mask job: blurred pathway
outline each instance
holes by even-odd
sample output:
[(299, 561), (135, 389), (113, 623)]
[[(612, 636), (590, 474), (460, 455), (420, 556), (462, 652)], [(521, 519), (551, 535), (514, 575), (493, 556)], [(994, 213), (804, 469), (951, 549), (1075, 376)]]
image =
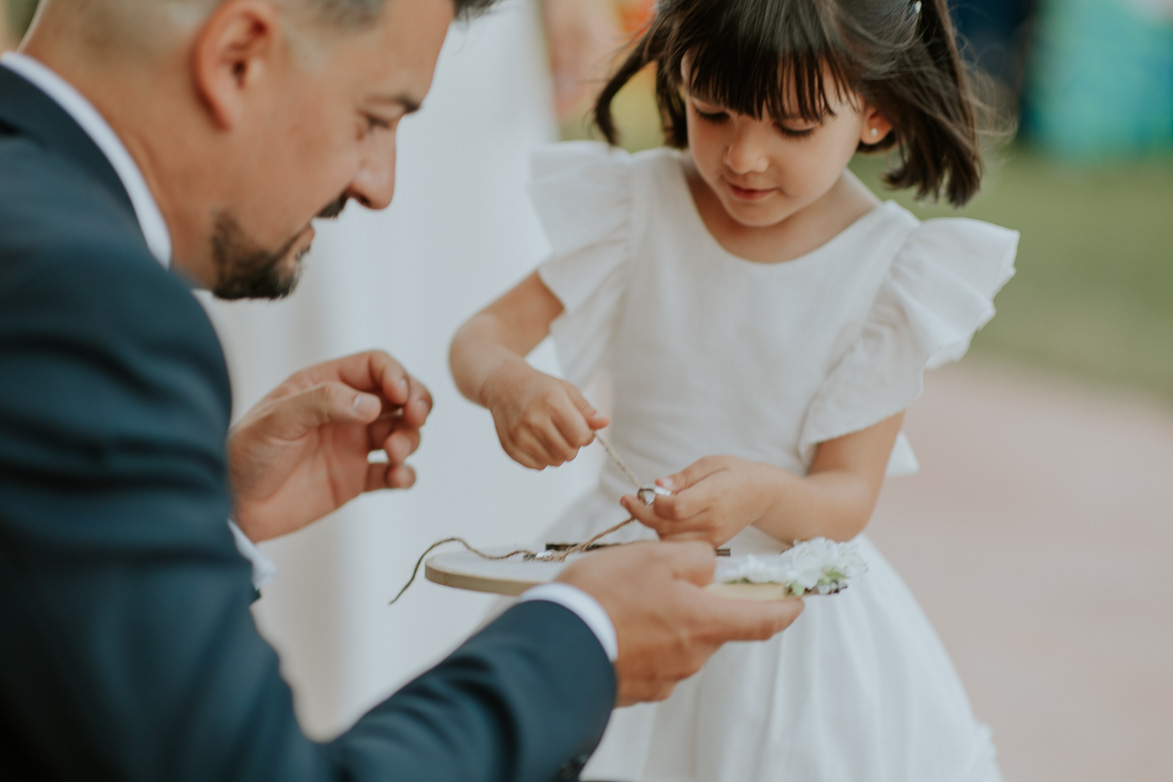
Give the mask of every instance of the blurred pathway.
[(901, 572), (935, 624), (968, 687), (976, 713), (994, 729), (1006, 782), (1173, 781), (1173, 405), (1138, 396), (1079, 387), (1067, 381), (970, 359), (965, 365), (931, 373), (925, 394), (909, 412), (906, 428), (923, 466), (919, 476), (889, 482), (870, 528), (870, 535)]

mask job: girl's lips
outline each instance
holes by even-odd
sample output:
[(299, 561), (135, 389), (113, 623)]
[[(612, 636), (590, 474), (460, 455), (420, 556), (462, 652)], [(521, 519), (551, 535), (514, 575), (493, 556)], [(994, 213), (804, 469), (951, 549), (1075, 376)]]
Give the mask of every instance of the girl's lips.
[(727, 180), (724, 180), (731, 193), (737, 199), (745, 201), (757, 201), (765, 198), (775, 192), (776, 188), (761, 189), (743, 188)]

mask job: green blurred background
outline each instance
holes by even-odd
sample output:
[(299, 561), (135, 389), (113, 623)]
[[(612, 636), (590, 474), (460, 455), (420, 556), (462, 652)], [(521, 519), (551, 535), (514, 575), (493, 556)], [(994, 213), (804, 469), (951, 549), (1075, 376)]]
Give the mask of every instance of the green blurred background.
[[(997, 73), (1022, 98), (1022, 139), (995, 150), (983, 192), (962, 211), (914, 203), (906, 193), (888, 194), (923, 217), (957, 214), (984, 219), (1022, 232), (1017, 276), (998, 297), (998, 316), (974, 341), (974, 351), (1105, 383), (1150, 391), (1173, 404), (1173, 8), (1165, 16), (1145, 17), (1127, 0), (1054, 0), (1035, 3), (1015, 60), (1029, 63), (1015, 77)], [(646, 79), (635, 80), (618, 100), (626, 146), (636, 150), (661, 142)], [(36, 0), (2, 0), (11, 46), (32, 15)], [(860, 156), (852, 168), (879, 192), (884, 160)], [(583, 137), (586, 129), (577, 124), (564, 129), (567, 137)]]

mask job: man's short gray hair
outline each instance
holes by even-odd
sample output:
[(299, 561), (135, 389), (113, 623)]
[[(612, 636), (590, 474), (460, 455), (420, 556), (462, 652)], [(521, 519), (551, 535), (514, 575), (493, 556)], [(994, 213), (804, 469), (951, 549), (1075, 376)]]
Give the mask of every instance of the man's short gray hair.
[[(362, 27), (370, 24), (377, 20), (387, 0), (303, 0), (311, 5), (316, 7), (324, 20), (340, 26)], [(455, 8), (455, 17), (465, 19), (472, 18), (482, 13), (498, 0), (453, 0)]]
[[(298, 4), (316, 13), (324, 21), (341, 27), (360, 28), (369, 26), (378, 20), (388, 0), (275, 0), (284, 4)], [(134, 10), (133, 17), (143, 17), (144, 13), (157, 0), (74, 0), (70, 5), (75, 12), (86, 11), (97, 13), (95, 19), (108, 18), (122, 5), (122, 10)], [(459, 19), (471, 19), (482, 13), (499, 0), (453, 0), (455, 17)], [(214, 7), (221, 0), (179, 0), (179, 2), (197, 6)], [(26, 0), (34, 8), (38, 0)], [(126, 22), (130, 17), (120, 20)]]

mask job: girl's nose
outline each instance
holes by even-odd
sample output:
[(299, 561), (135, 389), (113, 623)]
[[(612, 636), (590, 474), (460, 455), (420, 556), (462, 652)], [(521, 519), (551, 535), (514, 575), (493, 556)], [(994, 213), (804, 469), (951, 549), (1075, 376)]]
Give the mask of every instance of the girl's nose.
[(753, 134), (743, 132), (736, 135), (730, 142), (726, 148), (723, 162), (732, 171), (737, 174), (762, 173), (767, 169), (769, 163), (763, 145), (759, 143), (753, 138)]

